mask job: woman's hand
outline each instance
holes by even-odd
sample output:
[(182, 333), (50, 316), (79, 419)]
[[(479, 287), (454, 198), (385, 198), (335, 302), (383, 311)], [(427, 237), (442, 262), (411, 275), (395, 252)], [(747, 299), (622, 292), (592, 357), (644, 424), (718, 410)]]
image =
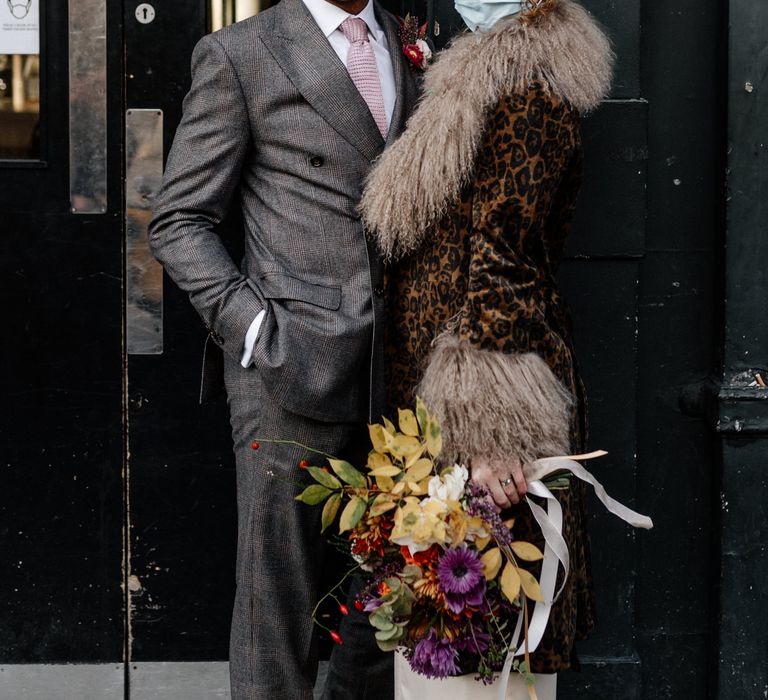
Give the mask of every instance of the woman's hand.
[(483, 456), (476, 456), (471, 461), (471, 478), (473, 482), (488, 488), (495, 504), (500, 510), (520, 502), (527, 492), (527, 483), (523, 473), (521, 461), (516, 456), (503, 459), (489, 459)]

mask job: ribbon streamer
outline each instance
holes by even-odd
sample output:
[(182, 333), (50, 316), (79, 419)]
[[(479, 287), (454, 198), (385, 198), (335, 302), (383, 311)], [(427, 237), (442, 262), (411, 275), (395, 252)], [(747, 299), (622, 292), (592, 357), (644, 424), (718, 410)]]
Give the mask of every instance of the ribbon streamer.
[(568, 470), (575, 476), (593, 487), (595, 494), (606, 508), (610, 512), (636, 528), (651, 529), (653, 525), (651, 518), (640, 514), (625, 506), (608, 495), (601, 483), (585, 468), (575, 460), (584, 460), (607, 455), (606, 451), (598, 451), (584, 455), (557, 457), (552, 457), (540, 459), (533, 463), (534, 467), (531, 472), (536, 475), (532, 479), (539, 480), (559, 470)]
[[(534, 652), (541, 641), (549, 618), (552, 606), (562, 592), (568, 577), (570, 560), (568, 548), (562, 534), (563, 516), (561, 504), (541, 480), (555, 472), (565, 470), (592, 486), (597, 497), (610, 512), (636, 528), (651, 529), (653, 525), (651, 518), (636, 512), (609, 496), (600, 482), (582, 465), (575, 460), (587, 460), (607, 455), (601, 450), (586, 454), (543, 458), (524, 466), (524, 472), (528, 481), (528, 493), (546, 500), (546, 510), (526, 496), (526, 501), (542, 531), (545, 541), (544, 556), (541, 573), (540, 586), (544, 600), (536, 602), (527, 632), (528, 653)], [(506, 686), (514, 657), (525, 655), (525, 645), (520, 644), (523, 627), (524, 615), (519, 615), (510, 645), (515, 651), (509, 655), (501, 672), (502, 688)], [(559, 564), (563, 566), (564, 576), (559, 589), (555, 592), (557, 575)]]

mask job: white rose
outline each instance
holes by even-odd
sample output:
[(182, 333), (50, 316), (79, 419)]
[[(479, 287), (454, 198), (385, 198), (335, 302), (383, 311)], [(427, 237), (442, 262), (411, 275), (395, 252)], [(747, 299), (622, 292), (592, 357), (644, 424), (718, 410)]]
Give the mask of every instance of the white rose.
[(427, 42), (419, 38), (416, 43), (416, 44), (422, 52), (424, 58), (422, 64), (421, 69), (426, 68), (427, 63), (431, 60), (432, 56), (432, 52)]
[(469, 474), (467, 469), (460, 465), (455, 465), (453, 468), (444, 472), (439, 476), (432, 477), (428, 485), (428, 490), (429, 496), (433, 499), (445, 502), (452, 500), (458, 501), (463, 497), (465, 485), (468, 479)]
[(452, 500), (459, 500), (463, 497), (465, 486), (469, 477), (469, 471), (463, 466), (459, 465), (455, 465), (445, 476), (445, 481), (449, 488), (449, 498)]

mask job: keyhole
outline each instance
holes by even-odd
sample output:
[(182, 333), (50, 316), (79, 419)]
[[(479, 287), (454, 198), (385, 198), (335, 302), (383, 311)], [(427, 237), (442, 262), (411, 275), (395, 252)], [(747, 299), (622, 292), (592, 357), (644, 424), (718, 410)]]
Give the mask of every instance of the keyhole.
[(152, 22), (155, 18), (155, 10), (151, 3), (141, 3), (136, 8), (135, 16), (137, 21), (146, 25)]

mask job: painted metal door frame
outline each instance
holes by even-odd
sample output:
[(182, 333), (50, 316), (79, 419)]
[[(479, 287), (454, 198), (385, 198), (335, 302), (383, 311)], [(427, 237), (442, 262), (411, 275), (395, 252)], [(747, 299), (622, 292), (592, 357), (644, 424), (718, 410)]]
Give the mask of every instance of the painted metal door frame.
[(768, 615), (768, 441), (768, 389), (760, 385), (768, 382), (768, 314), (765, 309), (768, 286), (768, 103), (768, 4), (760, 0), (731, 0), (729, 10), (729, 36), (728, 183), (726, 249), (726, 301), (724, 371), (719, 397), (719, 425), (723, 459), (720, 546), (721, 565), (718, 698), (722, 700), (764, 697), (768, 694), (768, 635), (765, 622)]

